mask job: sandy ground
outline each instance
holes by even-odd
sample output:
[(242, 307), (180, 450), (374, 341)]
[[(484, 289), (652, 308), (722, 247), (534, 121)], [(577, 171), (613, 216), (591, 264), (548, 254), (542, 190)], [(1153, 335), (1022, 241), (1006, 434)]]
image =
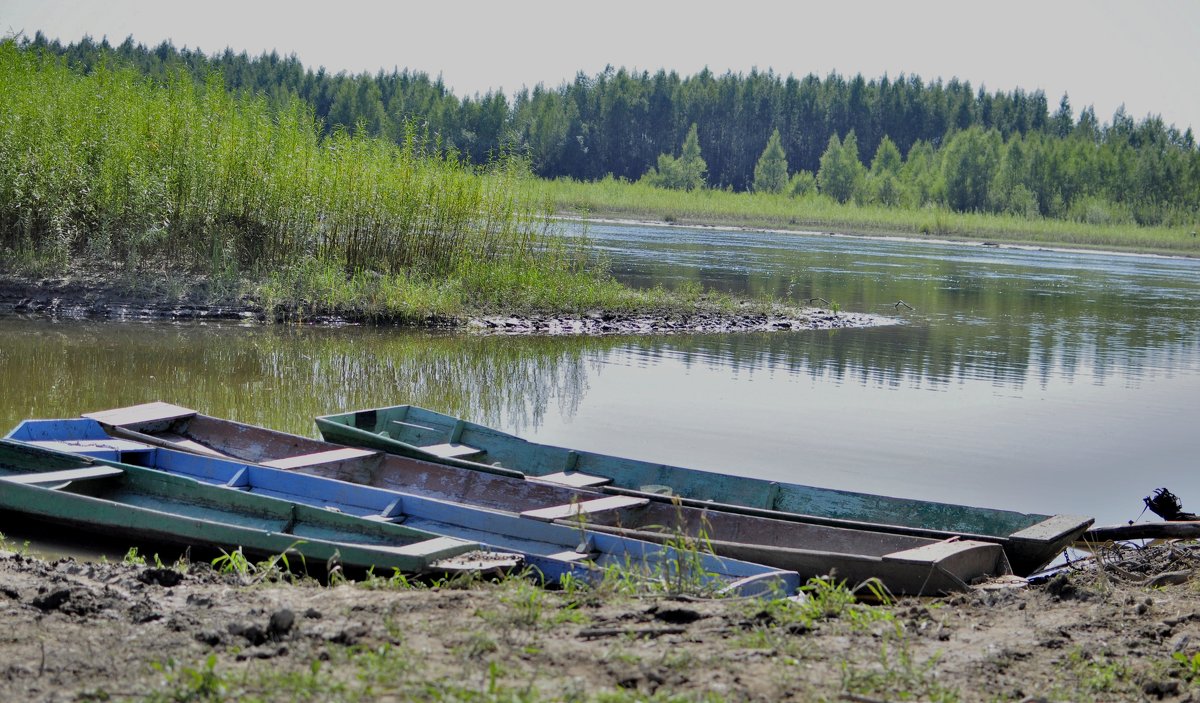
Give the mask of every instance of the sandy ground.
[(1190, 580), (1200, 562), (1200, 547), (1172, 544), (1103, 554), (1029, 587), (985, 589), (939, 599), (906, 599), (875, 606), (848, 603), (844, 591), (819, 591), (805, 601), (709, 600), (625, 595), (599, 588), (580, 592), (546, 591), (525, 580), (413, 588), (377, 580), (328, 586), (303, 578), (292, 584), (258, 574), (217, 573), (207, 561), (170, 566), (42, 560), (12, 552), (0, 553), (0, 606), (5, 630), (0, 636), (0, 701), (160, 700), (701, 701), (1200, 701), (1200, 588)]

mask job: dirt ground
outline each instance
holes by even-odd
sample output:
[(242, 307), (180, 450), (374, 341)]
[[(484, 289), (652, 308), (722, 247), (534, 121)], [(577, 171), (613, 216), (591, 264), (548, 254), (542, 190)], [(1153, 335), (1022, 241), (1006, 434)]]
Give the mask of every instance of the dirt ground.
[(622, 594), (602, 588), (548, 592), (523, 579), (416, 587), (384, 578), (326, 585), (304, 578), (284, 582), (268, 571), (218, 573), (207, 561), (172, 565), (47, 561), (12, 551), (0, 553), (0, 701), (160, 700), (697, 701), (1200, 701), (1200, 588), (1190, 580), (1200, 562), (1200, 547), (1179, 543), (1102, 553), (1028, 588), (986, 588), (938, 599), (904, 599), (883, 606), (851, 603), (844, 589), (817, 588), (804, 602), (684, 599)]

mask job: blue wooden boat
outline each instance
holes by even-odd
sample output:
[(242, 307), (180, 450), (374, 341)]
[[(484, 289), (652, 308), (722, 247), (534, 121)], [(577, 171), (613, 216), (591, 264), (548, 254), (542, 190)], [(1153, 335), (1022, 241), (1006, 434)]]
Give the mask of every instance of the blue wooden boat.
[(485, 549), (521, 555), (524, 564), (538, 570), (547, 582), (558, 583), (566, 573), (584, 580), (600, 576), (607, 567), (620, 567), (631, 575), (701, 585), (713, 591), (746, 595), (793, 594), (800, 586), (799, 574), (703, 553), (685, 554), (671, 547), (604, 533), (587, 534), (571, 527), (343, 481), (155, 446), (135, 441), (109, 437), (94, 419), (31, 420), (21, 423), (8, 437), (36, 446), (68, 451), (117, 465), (133, 464), (242, 493), (284, 500), (377, 522), (403, 525), (410, 530), (481, 544)]
[(333, 560), (350, 567), (393, 569), (413, 573), (459, 569), (454, 559), (483, 549), (476, 542), (439, 536), (404, 526), (368, 521), (308, 506), (203, 484), (191, 479), (144, 468), (102, 461), (9, 440), (0, 440), (0, 510), (129, 540), (228, 549), (239, 547), (252, 554), (269, 555), (288, 552), (303, 556), (305, 563), (323, 566)]
[(522, 473), (503, 468), (486, 472), (358, 448), (352, 448), (212, 417), (166, 403), (149, 404), (88, 414), (115, 437), (301, 473), (309, 473), (387, 489), (579, 528), (582, 522), (588, 531), (659, 542), (681, 535), (703, 541), (715, 554), (797, 572), (804, 578), (833, 574), (853, 585), (875, 577), (894, 593), (931, 594), (960, 590), (976, 579), (1011, 573), (1000, 545), (970, 540), (942, 540), (781, 520), (687, 506), (636, 495), (610, 495), (553, 481), (526, 479)]
[(1093, 518), (1070, 515), (1043, 515), (867, 494), (716, 473), (534, 443), (508, 433), (409, 404), (319, 417), (315, 420), (323, 437), (330, 442), (373, 449), (480, 471), (516, 470), (542, 480), (594, 488), (603, 492), (662, 500), (665, 493), (688, 505), (777, 519), (945, 539), (953, 536), (1002, 544), (1015, 574), (1028, 575), (1051, 561), (1091, 525)]

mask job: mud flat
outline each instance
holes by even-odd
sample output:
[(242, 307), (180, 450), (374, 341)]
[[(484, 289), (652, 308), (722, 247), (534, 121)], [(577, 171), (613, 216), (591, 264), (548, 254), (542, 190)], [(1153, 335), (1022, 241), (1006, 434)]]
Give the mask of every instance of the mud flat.
[(1196, 546), (1177, 544), (1105, 553), (1025, 589), (997, 586), (940, 599), (903, 599), (887, 605), (851, 604), (844, 589), (817, 589), (806, 603), (634, 596), (601, 590), (547, 592), (525, 580), (415, 587), (383, 578), (329, 586), (306, 578), (280, 579), (278, 572), (218, 573), (207, 561), (169, 565), (49, 561), (8, 551), (0, 554), (0, 601), (5, 627), (0, 643), (0, 700), (148, 700), (795, 701), (1033, 701), (1200, 700), (1200, 592), (1191, 579), (1200, 561)]

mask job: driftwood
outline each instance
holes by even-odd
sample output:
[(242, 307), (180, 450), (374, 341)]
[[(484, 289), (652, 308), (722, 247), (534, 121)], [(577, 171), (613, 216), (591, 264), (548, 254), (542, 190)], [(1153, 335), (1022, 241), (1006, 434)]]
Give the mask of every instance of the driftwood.
[(1084, 543), (1097, 544), (1106, 542), (1142, 539), (1200, 539), (1200, 520), (1152, 523), (1144, 523), (1110, 526), (1095, 527), (1085, 531), (1078, 541)]
[(1166, 488), (1162, 487), (1155, 490), (1152, 496), (1142, 499), (1149, 510), (1164, 520), (1169, 521), (1196, 521), (1200, 519), (1196, 514), (1183, 511), (1181, 500)]

